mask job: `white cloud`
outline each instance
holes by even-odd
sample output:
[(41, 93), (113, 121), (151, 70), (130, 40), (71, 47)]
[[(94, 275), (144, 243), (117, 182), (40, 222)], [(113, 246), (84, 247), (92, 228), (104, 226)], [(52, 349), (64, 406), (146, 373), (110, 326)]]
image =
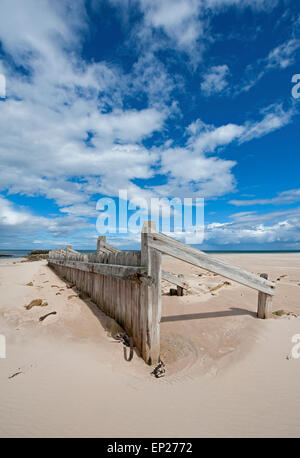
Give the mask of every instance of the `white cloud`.
[[(169, 40), (169, 46), (176, 48), (190, 55), (192, 61), (195, 65), (200, 59), (207, 42), (213, 41), (209, 31), (211, 16), (219, 14), (222, 10), (233, 6), (239, 9), (243, 9), (249, 7), (255, 10), (262, 11), (270, 11), (277, 4), (279, 0), (163, 0), (136, 0), (144, 15), (143, 33), (139, 35), (148, 39), (151, 34), (150, 29), (162, 31)], [(128, 7), (128, 3), (121, 0), (110, 0), (112, 4), (120, 6), (124, 8)], [(159, 46), (159, 40), (155, 40), (155, 47)]]
[[(80, 30), (85, 27), (85, 13), (81, 3), (43, 1), (43, 7), (36, 8), (36, 0), (30, 0), (22, 8), (16, 0), (2, 4), (3, 14), (0, 18), (0, 39), (6, 52), (8, 52), (18, 65), (23, 65), (29, 72), (28, 76), (16, 73), (13, 67), (6, 66), (8, 81), (8, 98), (0, 107), (0, 133), (2, 140), (0, 148), (1, 163), (2, 167), (0, 173), (1, 188), (13, 193), (21, 192), (30, 195), (44, 195), (63, 206), (88, 202), (91, 193), (86, 182), (97, 176), (103, 176), (94, 192), (116, 192), (119, 187), (131, 187), (131, 180), (137, 178), (147, 179), (153, 175), (151, 168), (158, 158), (141, 145), (141, 141), (161, 129), (169, 112), (161, 103), (158, 109), (152, 107), (136, 110), (123, 108), (122, 93), (128, 91), (128, 79), (121, 70), (103, 63), (87, 64), (76, 56), (76, 50), (80, 44)], [(13, 21), (16, 25), (16, 31), (7, 25)]]
[(97, 217), (99, 213), (96, 210), (96, 204), (78, 204), (76, 205), (72, 205), (65, 207), (60, 208), (60, 212), (65, 213), (69, 215), (80, 216), (93, 217)]
[(6, 79), (4, 75), (0, 73), (0, 99), (5, 99), (6, 95)]
[(144, 13), (146, 26), (156, 28), (161, 28), (165, 33), (173, 42), (177, 46), (183, 50), (188, 50), (195, 47), (194, 46), (197, 40), (203, 33), (203, 25), (198, 16), (201, 5), (201, 2), (194, 0), (166, 0), (162, 2), (159, 0), (140, 0), (140, 5)]
[(30, 214), (26, 212), (16, 211), (13, 207), (13, 206), (9, 201), (4, 198), (0, 196), (0, 224), (3, 226), (13, 226), (22, 224), (30, 220), (31, 216)]
[(246, 123), (244, 131), (240, 138), (241, 143), (251, 140), (255, 138), (259, 138), (267, 134), (283, 127), (291, 122), (292, 117), (295, 113), (294, 109), (292, 108), (286, 111), (283, 108), (281, 104), (277, 104), (266, 108), (263, 112), (264, 116), (262, 120), (257, 122), (251, 123)]
[(251, 247), (260, 245), (264, 247), (269, 244), (270, 246), (274, 245), (281, 248), (284, 246), (296, 249), (300, 247), (300, 208), (296, 208), (295, 210), (272, 212), (264, 214), (259, 214), (255, 212), (245, 212), (232, 215), (230, 223), (218, 224), (211, 224), (206, 227), (205, 236), (205, 242), (216, 247), (225, 247), (229, 245), (233, 245), (237, 247), (240, 245)]
[[(83, 218), (72, 215), (58, 217), (48, 218), (36, 215), (26, 208), (15, 205), (8, 199), (0, 196), (0, 234), (1, 246), (10, 245), (14, 248), (18, 247), (29, 248), (33, 243), (40, 243), (48, 247), (57, 245), (59, 237), (65, 237), (65, 240), (72, 236), (74, 232), (80, 235), (81, 231), (94, 230), (94, 225), (89, 223)], [(35, 242), (31, 241), (35, 239)]]
[(291, 65), (295, 62), (295, 52), (299, 49), (300, 45), (300, 39), (290, 39), (290, 40), (280, 45), (272, 50), (267, 57), (266, 62), (268, 68), (285, 68)]
[[(37, 0), (27, 0), (26, 5), (15, 0), (3, 0), (1, 7), (3, 12), (0, 17), (0, 39), (9, 58), (6, 62), (7, 88), (8, 99), (1, 104), (0, 116), (1, 156), (0, 182), (2, 190), (34, 196), (42, 195), (55, 201), (64, 215), (58, 218), (38, 219), (26, 211), (17, 210), (8, 203), (4, 203), (3, 225), (18, 226), (19, 222), (35, 231), (37, 226), (44, 228), (55, 237), (63, 237), (76, 229), (91, 228), (83, 217), (95, 216), (95, 206), (90, 197), (94, 194), (116, 196), (119, 189), (127, 189), (130, 200), (137, 196), (149, 199), (152, 195), (173, 196), (196, 196), (214, 197), (223, 195), (233, 190), (235, 185), (232, 169), (236, 163), (217, 156), (219, 150), (235, 141), (243, 142), (266, 134), (288, 123), (292, 114), (276, 107), (269, 110), (259, 122), (246, 122), (241, 125), (231, 123), (221, 126), (206, 125), (198, 119), (188, 127), (186, 145), (173, 147), (173, 139), (167, 137), (166, 120), (175, 113), (178, 106), (171, 96), (174, 87), (180, 88), (180, 82), (159, 62), (152, 48), (143, 53), (134, 66), (132, 75), (126, 75), (119, 67), (102, 62), (86, 63), (80, 57), (81, 35), (86, 26), (86, 15), (82, 1), (51, 2), (42, 0), (37, 9)], [(173, 2), (149, 2), (145, 0), (143, 6), (148, 28), (162, 29), (169, 39), (183, 50), (192, 49), (202, 33), (198, 12), (202, 3), (189, 0)], [(126, 107), (123, 100), (137, 92), (148, 99), (148, 105), (138, 110)], [(157, 174), (166, 174), (166, 184), (143, 188), (134, 183), (138, 179), (145, 180), (153, 178)], [(149, 148), (144, 141), (157, 132), (165, 134), (162, 146)], [(224, 82), (222, 78), (211, 83), (210, 90), (217, 91)], [(14, 64), (21, 65), (27, 72), (17, 73)], [(175, 15), (175, 5), (180, 9), (181, 15)], [(165, 10), (167, 3), (170, 8), (169, 16)], [(219, 74), (226, 72), (225, 65)]]
[[(300, 48), (300, 40), (292, 38), (271, 50), (268, 55), (264, 58), (259, 60), (253, 65), (248, 65), (245, 72), (247, 76), (244, 81), (236, 92), (237, 95), (241, 92), (247, 92), (254, 86), (269, 72), (278, 69), (284, 69), (290, 66), (295, 62), (298, 49)], [(248, 74), (255, 75), (251, 78), (249, 78)]]
[(187, 143), (192, 146), (195, 151), (200, 153), (207, 152), (212, 152), (218, 147), (223, 147), (231, 143), (232, 141), (237, 140), (241, 143), (249, 141), (255, 138), (259, 138), (288, 124), (291, 120), (294, 113), (294, 109), (284, 110), (281, 104), (275, 104), (260, 110), (263, 117), (260, 121), (246, 121), (243, 125), (229, 124), (218, 127), (205, 124), (200, 120), (194, 122), (186, 129), (190, 137)]
[(187, 129), (188, 140), (185, 147), (167, 147), (161, 149), (161, 171), (169, 177), (168, 184), (156, 187), (158, 193), (171, 196), (196, 195), (208, 198), (220, 196), (233, 191), (236, 182), (231, 172), (236, 162), (219, 158), (211, 154), (235, 141), (241, 143), (263, 136), (285, 125), (291, 121), (293, 111), (284, 112), (281, 105), (274, 105), (262, 111), (263, 117), (261, 121), (248, 121), (243, 125), (229, 124), (217, 127), (211, 125), (207, 125), (200, 120), (193, 122)]
[(262, 205), (266, 205), (270, 204), (277, 205), (288, 204), (296, 202), (300, 200), (300, 189), (293, 189), (291, 190), (284, 191), (280, 193), (276, 196), (277, 197), (262, 199), (239, 200), (231, 200), (229, 203), (236, 206), (245, 206)]
[(204, 130), (201, 130), (198, 134), (191, 137), (190, 142), (192, 142), (195, 150), (201, 152), (211, 152), (215, 150), (218, 146), (224, 146), (230, 143), (241, 136), (245, 130), (244, 126), (241, 126), (233, 124), (228, 124), (219, 127), (211, 126), (205, 126)]
[(204, 79), (201, 84), (201, 88), (203, 92), (207, 97), (213, 94), (222, 92), (228, 85), (228, 83), (226, 79), (229, 74), (229, 69), (227, 65), (220, 65), (211, 67), (209, 71), (204, 75)]
[(148, 98), (149, 105), (159, 109), (166, 103), (170, 101), (172, 92), (176, 87), (177, 91), (183, 84), (177, 75), (169, 74), (163, 63), (155, 56), (154, 52), (147, 49), (139, 58), (133, 67), (132, 76), (132, 89), (137, 98), (142, 93), (146, 93)]
[(236, 6), (242, 8), (250, 7), (257, 10), (269, 10), (274, 7), (278, 4), (279, 0), (205, 0), (203, 2), (207, 8), (224, 8), (232, 6)]

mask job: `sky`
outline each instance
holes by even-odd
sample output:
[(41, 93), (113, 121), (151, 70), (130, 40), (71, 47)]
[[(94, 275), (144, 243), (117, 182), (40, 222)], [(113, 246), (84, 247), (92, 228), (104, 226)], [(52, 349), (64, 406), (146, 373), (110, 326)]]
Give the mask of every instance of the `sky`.
[[(152, 198), (204, 198), (204, 238), (200, 243), (196, 232), (187, 240), (207, 250), (300, 250), (300, 183), (299, 140), (300, 102), (295, 84), (300, 73), (300, 1), (291, 0), (0, 0), (0, 249), (26, 249), (53, 248), (68, 244), (78, 249), (95, 249), (98, 233), (96, 224), (102, 209), (96, 203), (103, 197), (117, 198), (120, 190), (126, 191), (133, 206), (142, 198), (148, 202)], [(141, 234), (114, 234), (108, 239), (121, 248), (138, 248)], [(175, 237), (187, 241), (184, 233), (174, 233)]]

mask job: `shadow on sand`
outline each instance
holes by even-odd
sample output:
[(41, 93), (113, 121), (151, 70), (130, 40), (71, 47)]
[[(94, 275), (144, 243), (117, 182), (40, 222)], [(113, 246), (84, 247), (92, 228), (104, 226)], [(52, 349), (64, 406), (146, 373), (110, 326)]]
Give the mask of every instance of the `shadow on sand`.
[[(76, 286), (72, 284), (65, 278), (62, 279), (69, 287), (87, 306), (98, 320), (106, 333), (114, 339), (111, 343), (121, 343), (120, 339), (115, 337), (119, 334), (126, 334), (126, 331), (115, 320), (104, 313), (97, 304), (93, 302), (90, 296), (78, 290)], [(136, 357), (141, 357), (140, 353), (135, 346), (133, 341), (133, 347), (128, 347), (123, 344), (123, 351), (124, 359), (129, 362), (133, 359), (135, 353)], [(55, 271), (53, 272), (57, 275)]]
[(208, 312), (188, 314), (177, 315), (167, 316), (162, 317), (161, 322), (170, 322), (179, 321), (192, 320), (201, 319), (216, 318), (232, 316), (243, 315), (249, 315), (253, 317), (257, 317), (256, 313), (251, 311), (239, 308), (231, 308), (227, 311), (213, 312)]

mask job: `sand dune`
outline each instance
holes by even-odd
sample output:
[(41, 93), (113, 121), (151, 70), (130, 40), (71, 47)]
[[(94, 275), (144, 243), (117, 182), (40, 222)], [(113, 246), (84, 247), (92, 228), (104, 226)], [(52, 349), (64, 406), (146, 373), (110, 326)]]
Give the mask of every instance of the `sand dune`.
[[(125, 361), (122, 344), (112, 337), (121, 330), (116, 323), (106, 317), (87, 299), (81, 299), (77, 291), (69, 287), (48, 268), (45, 261), (26, 263), (10, 259), (0, 261), (0, 333), (7, 337), (7, 358), (0, 361), (0, 437), (23, 436), (27, 437), (56, 436), (140, 437), (257, 436), (300, 436), (300, 398), (299, 394), (300, 359), (288, 359), (292, 347), (291, 336), (300, 333), (300, 309), (300, 254), (231, 254), (222, 256), (231, 262), (255, 273), (268, 272), (270, 279), (277, 282), (274, 310), (283, 310), (294, 313), (266, 321), (256, 319), (257, 293), (225, 279), (167, 257), (162, 268), (174, 273), (183, 273), (189, 286), (186, 296), (168, 296), (169, 284), (163, 282), (163, 314), (161, 326), (162, 358), (168, 371), (164, 378), (156, 379), (150, 375), (151, 369), (135, 354), (130, 362)], [(37, 305), (28, 310), (24, 308), (38, 298), (44, 306)], [(40, 317), (56, 311), (40, 322)]]

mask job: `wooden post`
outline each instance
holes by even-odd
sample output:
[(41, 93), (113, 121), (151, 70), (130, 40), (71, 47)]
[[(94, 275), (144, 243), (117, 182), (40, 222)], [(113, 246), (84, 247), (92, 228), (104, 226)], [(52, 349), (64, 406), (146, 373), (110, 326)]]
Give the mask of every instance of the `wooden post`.
[[(184, 295), (184, 291), (182, 287), (178, 285), (177, 286), (177, 296), (182, 296)], [(181, 273), (178, 277), (181, 279), (183, 279), (183, 275)]]
[[(268, 294), (259, 291), (258, 296), (258, 309), (257, 314), (258, 318), (265, 319), (267, 319), (271, 317), (272, 313), (272, 296)], [(263, 273), (259, 276), (265, 279), (268, 279), (268, 274), (264, 273)]]
[(143, 227), (141, 237), (141, 265), (147, 268), (148, 274), (152, 279), (152, 285), (147, 287), (147, 296), (144, 303), (147, 309), (142, 311), (143, 317), (142, 321), (144, 345), (143, 346), (142, 355), (147, 364), (152, 365), (158, 364), (160, 357), (160, 331), (161, 309), (161, 253), (156, 250), (149, 247), (149, 234), (156, 231), (155, 221), (146, 221)]
[(101, 241), (104, 242), (106, 242), (106, 236), (99, 236), (97, 240), (97, 253), (101, 252), (100, 251)]
[(183, 296), (184, 295), (183, 290), (183, 288), (179, 286), (177, 286), (177, 296)]

